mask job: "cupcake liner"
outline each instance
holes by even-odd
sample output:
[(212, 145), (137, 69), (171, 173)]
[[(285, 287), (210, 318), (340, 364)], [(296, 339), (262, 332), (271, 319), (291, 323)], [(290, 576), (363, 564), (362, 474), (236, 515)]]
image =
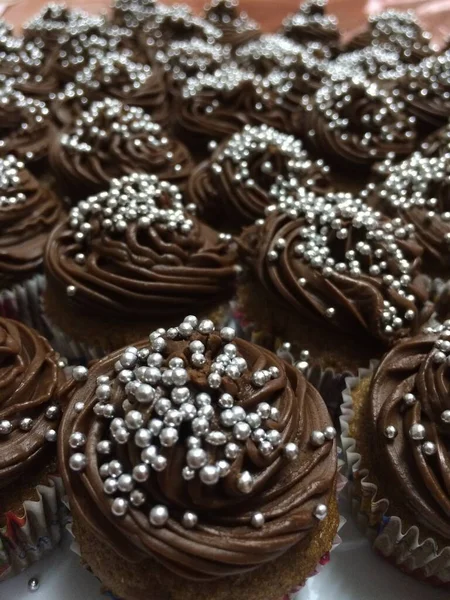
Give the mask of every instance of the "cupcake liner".
[(23, 509), (19, 515), (11, 511), (6, 513), (6, 524), (0, 528), (0, 582), (15, 576), (32, 564), (40, 559), (57, 546), (60, 541), (63, 529), (68, 520), (68, 511), (62, 502), (63, 486), (61, 478), (54, 476), (49, 476), (48, 485), (40, 484), (35, 488), (39, 499), (35, 501), (28, 500), (23, 502)]
[[(331, 560), (331, 553), (341, 544), (342, 540), (339, 534), (340, 531), (346, 522), (346, 519), (340, 514), (338, 529), (333, 541), (331, 549), (323, 555), (313, 571), (307, 579), (318, 575)], [(70, 549), (81, 558), (81, 553), (79, 545), (73, 533), (71, 522), (68, 522), (66, 526), (67, 531), (71, 534), (72, 538)], [(336, 494), (338, 498), (348, 482), (347, 478), (340, 472), (337, 473)], [(285, 594), (278, 600), (295, 600), (299, 591), (303, 588), (306, 583), (305, 583), (296, 587), (286, 594)], [(106, 589), (102, 589), (102, 594), (105, 598), (109, 598), (111, 600), (123, 600), (123, 599), (115, 595), (110, 591)], [(89, 571), (92, 572), (88, 565), (82, 561), (83, 566)], [(66, 496), (63, 500), (68, 509), (69, 507), (67, 497)]]
[(46, 330), (41, 308), (41, 296), (45, 286), (45, 276), (38, 274), (26, 281), (15, 285), (10, 288), (0, 292), (0, 316), (18, 320), (35, 329), (45, 334)]
[(377, 485), (371, 481), (369, 470), (361, 466), (362, 458), (358, 451), (357, 442), (350, 434), (350, 425), (354, 415), (352, 396), (352, 391), (363, 379), (372, 375), (379, 361), (373, 360), (369, 369), (361, 369), (356, 377), (346, 378), (346, 388), (343, 393), (343, 402), (340, 420), (342, 435), (342, 444), (346, 456), (350, 482), (349, 490), (352, 512), (360, 528), (370, 540), (375, 551), (401, 570), (421, 580), (433, 585), (450, 587), (450, 545), (440, 550), (438, 544), (432, 537), (423, 536), (418, 526), (407, 526), (400, 517), (389, 514), (390, 501), (381, 497)]

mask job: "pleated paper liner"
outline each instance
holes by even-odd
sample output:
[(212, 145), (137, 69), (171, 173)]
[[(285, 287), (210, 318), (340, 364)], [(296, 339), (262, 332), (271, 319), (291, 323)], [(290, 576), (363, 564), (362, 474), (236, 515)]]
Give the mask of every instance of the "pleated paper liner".
[(372, 376), (379, 361), (372, 361), (369, 369), (361, 369), (356, 377), (348, 377), (343, 394), (343, 401), (340, 421), (342, 433), (342, 444), (346, 457), (349, 476), (349, 490), (352, 512), (360, 528), (370, 540), (375, 551), (402, 571), (432, 585), (450, 587), (450, 546), (439, 549), (437, 542), (431, 537), (422, 535), (419, 527), (406, 525), (399, 516), (391, 513), (389, 499), (381, 497), (368, 469), (362, 468), (358, 442), (350, 434), (350, 426), (354, 416), (352, 393), (362, 380)]

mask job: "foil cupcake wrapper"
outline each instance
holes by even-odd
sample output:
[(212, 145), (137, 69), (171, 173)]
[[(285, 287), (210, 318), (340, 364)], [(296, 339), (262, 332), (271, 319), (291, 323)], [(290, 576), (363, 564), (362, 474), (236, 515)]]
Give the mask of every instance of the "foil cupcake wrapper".
[(10, 511), (6, 513), (5, 525), (0, 528), (0, 583), (18, 574), (28, 567), (42, 558), (55, 548), (60, 541), (62, 533), (69, 519), (67, 510), (62, 501), (63, 493), (63, 486), (61, 478), (50, 475), (48, 485), (39, 484), (36, 488), (38, 500), (34, 501), (29, 500), (23, 502), (23, 510), (18, 514)]
[(450, 546), (439, 549), (438, 543), (431, 537), (423, 535), (418, 526), (407, 526), (400, 517), (390, 514), (390, 504), (389, 499), (381, 497), (376, 484), (371, 481), (370, 471), (362, 466), (362, 457), (358, 450), (357, 442), (350, 434), (350, 425), (354, 416), (352, 395), (352, 391), (364, 378), (371, 377), (378, 363), (375, 359), (368, 369), (361, 369), (356, 377), (347, 378), (344, 393), (340, 421), (342, 436), (342, 445), (346, 456), (349, 479), (349, 492), (352, 512), (359, 527), (370, 540), (375, 551), (402, 571), (430, 584), (440, 586), (450, 587)]
[(35, 329), (45, 334), (45, 324), (42, 313), (41, 306), (41, 299), (42, 293), (45, 287), (45, 276), (38, 274), (26, 281), (11, 287), (0, 292), (0, 316), (18, 320)]

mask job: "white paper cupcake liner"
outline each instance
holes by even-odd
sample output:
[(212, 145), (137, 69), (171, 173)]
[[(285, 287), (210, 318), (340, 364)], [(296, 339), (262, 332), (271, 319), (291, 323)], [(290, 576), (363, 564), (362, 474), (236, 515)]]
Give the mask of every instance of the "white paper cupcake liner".
[(63, 492), (63, 486), (61, 478), (50, 475), (48, 485), (39, 484), (36, 488), (39, 500), (33, 501), (29, 500), (23, 502), (23, 510), (19, 515), (12, 512), (6, 513), (6, 524), (0, 528), (0, 582), (16, 575), (43, 557), (56, 547), (60, 541), (63, 529), (68, 521), (68, 511), (62, 502)]
[(380, 497), (377, 485), (372, 482), (369, 470), (361, 465), (361, 455), (358, 450), (357, 442), (350, 434), (350, 425), (354, 416), (352, 392), (364, 378), (371, 377), (378, 363), (374, 359), (368, 369), (361, 369), (356, 377), (347, 378), (346, 382), (347, 386), (343, 393), (343, 401), (340, 420), (342, 435), (342, 444), (346, 457), (349, 476), (349, 490), (352, 512), (360, 528), (371, 541), (374, 549), (401, 570), (433, 585), (450, 587), (450, 546), (441, 549), (433, 538), (422, 535), (419, 527), (404, 524), (401, 518), (389, 513), (390, 503), (388, 499)]

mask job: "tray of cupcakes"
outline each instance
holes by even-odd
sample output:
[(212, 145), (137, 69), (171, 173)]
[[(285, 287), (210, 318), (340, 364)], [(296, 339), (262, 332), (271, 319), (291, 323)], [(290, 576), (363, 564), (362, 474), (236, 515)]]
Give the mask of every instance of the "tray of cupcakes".
[(151, 0), (117, 0), (109, 13), (93, 15), (61, 4), (49, 4), (17, 34), (5, 20), (0, 27), (0, 598), (73, 598), (139, 600), (307, 600), (318, 596), (378, 599), (378, 569), (391, 585), (381, 597), (446, 598), (450, 579), (450, 50), (436, 47), (412, 11), (389, 10), (370, 17), (365, 29), (347, 40), (323, 0), (307, 0), (272, 33), (266, 33), (231, 0), (213, 0), (199, 17), (186, 5), (167, 5)]

